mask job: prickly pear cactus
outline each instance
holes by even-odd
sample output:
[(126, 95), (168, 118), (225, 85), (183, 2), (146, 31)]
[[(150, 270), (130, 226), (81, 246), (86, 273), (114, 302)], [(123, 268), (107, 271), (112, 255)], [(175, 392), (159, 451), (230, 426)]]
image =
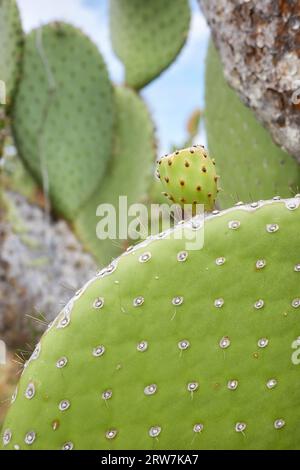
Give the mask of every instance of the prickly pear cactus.
[[(102, 240), (97, 238), (96, 233), (97, 224), (101, 219), (95, 214), (99, 204), (112, 204), (116, 211), (117, 220), (119, 220), (119, 196), (127, 196), (127, 207), (137, 202), (142, 202), (146, 199), (148, 190), (151, 183), (151, 173), (155, 158), (155, 146), (154, 127), (147, 108), (144, 103), (136, 93), (128, 88), (115, 87), (115, 106), (116, 120), (113, 156), (110, 167), (103, 181), (101, 188), (97, 189), (88, 202), (80, 212), (75, 222), (75, 230), (85, 246), (94, 256), (96, 260), (104, 265), (108, 263), (123, 250), (120, 244), (108, 239)], [(117, 223), (117, 235), (120, 227)]]
[(206, 86), (206, 124), (209, 150), (216, 159), (219, 171), (222, 176), (222, 191), (219, 199), (222, 207), (228, 207), (240, 200), (266, 199), (275, 194), (288, 197), (295, 193), (300, 184), (300, 165), (290, 156), (274, 144), (269, 134), (256, 119), (253, 114), (240, 100), (234, 91), (230, 89), (223, 76), (222, 66), (217, 52), (212, 44), (210, 44), (207, 59)]
[(0, 364), (0, 399), (1, 403), (0, 412), (0, 428), (2, 426), (7, 409), (9, 406), (10, 398), (12, 393), (15, 388), (18, 375), (19, 367), (13, 359), (12, 355), (10, 353), (6, 358), (6, 364)]
[(17, 2), (14, 0), (0, 0), (0, 80), (4, 81), (6, 86), (6, 100), (8, 104), (11, 100), (13, 92), (16, 86), (17, 79), (19, 78), (23, 41), (23, 34)]
[(14, 132), (20, 154), (36, 178), (44, 184), (44, 190), (48, 188), (53, 208), (68, 219), (73, 219), (82, 204), (88, 200), (92, 193), (101, 183), (111, 151), (113, 124), (113, 103), (112, 90), (105, 64), (95, 45), (80, 31), (65, 23), (53, 23), (33, 31), (26, 39), (23, 75), (14, 109), (13, 122)]
[(85, 252), (66, 222), (62, 220), (54, 221), (49, 220), (42, 209), (35, 204), (30, 204), (26, 198), (15, 192), (4, 190), (0, 198), (0, 211), (1, 223), (0, 246), (1, 259), (0, 268), (0, 339), (4, 339), (8, 348), (22, 348), (40, 335), (44, 328), (45, 321), (50, 322), (57, 314), (57, 299), (63, 303), (88, 279), (96, 269), (96, 265), (91, 255)]
[(246, 449), (299, 449), (300, 396), (299, 391), (299, 356), (300, 266), (299, 234), (300, 226), (300, 195), (290, 200), (274, 200), (235, 207), (224, 212), (214, 212), (205, 219), (205, 243), (203, 249), (186, 248), (192, 234), (197, 237), (203, 233), (203, 226), (198, 218), (180, 225), (175, 230), (150, 239), (128, 251), (88, 283), (66, 306), (41, 340), (26, 366), (2, 431), (3, 449)]
[(216, 173), (214, 160), (211, 159), (202, 145), (195, 145), (186, 149), (176, 151), (172, 154), (164, 156), (158, 163), (157, 175), (160, 179), (165, 190), (165, 196), (173, 202), (181, 205), (188, 204), (203, 204), (206, 211), (211, 211), (214, 206), (218, 189), (217, 186), (218, 177)]
[(138, 89), (144, 86), (156, 77), (173, 62), (183, 46), (188, 35), (190, 17), (189, 2), (185, 0), (145, 0), (110, 0), (110, 28), (113, 47), (116, 53), (125, 66), (126, 76), (126, 83), (130, 86)]
[(23, 34), (18, 7), (15, 0), (0, 0), (0, 159), (2, 156), (6, 138), (8, 133), (8, 115), (20, 73), (21, 60), (23, 47)]
[(188, 137), (189, 144), (192, 145), (194, 139), (199, 131), (199, 128), (203, 112), (198, 108), (196, 108), (189, 117), (186, 128), (187, 129)]

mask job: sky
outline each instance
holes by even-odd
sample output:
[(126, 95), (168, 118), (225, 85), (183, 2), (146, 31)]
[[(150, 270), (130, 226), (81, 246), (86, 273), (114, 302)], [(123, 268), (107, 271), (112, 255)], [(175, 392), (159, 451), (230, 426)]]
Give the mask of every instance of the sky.
[[(205, 58), (209, 35), (209, 30), (196, 0), (190, 0), (192, 15), (189, 36), (186, 44), (174, 63), (156, 79), (144, 88), (141, 93), (149, 108), (157, 129), (158, 147), (159, 156), (169, 152), (173, 145), (182, 146), (186, 137), (186, 123), (191, 113), (197, 108), (204, 109), (204, 82)], [(113, 52), (110, 41), (108, 14), (108, 0), (17, 0), (19, 5), (24, 28), (27, 33), (33, 28), (54, 20), (64, 20), (82, 29), (97, 45), (103, 55), (113, 82), (119, 84), (123, 82), (124, 68)], [(197, 143), (206, 144), (203, 127), (196, 139)]]

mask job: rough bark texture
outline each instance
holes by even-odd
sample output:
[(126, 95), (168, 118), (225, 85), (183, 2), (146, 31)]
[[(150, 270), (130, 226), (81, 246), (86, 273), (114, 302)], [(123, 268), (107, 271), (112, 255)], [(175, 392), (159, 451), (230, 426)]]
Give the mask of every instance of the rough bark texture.
[[(66, 302), (82, 284), (88, 280), (90, 276), (95, 274), (96, 266), (91, 256), (85, 253), (68, 226), (64, 221), (53, 222), (46, 219), (44, 211), (39, 207), (28, 203), (25, 198), (11, 191), (5, 191), (5, 209), (0, 207), (0, 337), (4, 338), (7, 346), (14, 347), (22, 345), (33, 340), (33, 336), (38, 333), (46, 327), (46, 322), (50, 322)], [(30, 321), (28, 315), (39, 318), (45, 318), (45, 322)]]
[(228, 82), (239, 94), (244, 102), (253, 109), (257, 117), (269, 130), (275, 142), (297, 158), (300, 163), (300, 0), (199, 0), (203, 12), (211, 28), (213, 39), (220, 53), (224, 68), (224, 75)]

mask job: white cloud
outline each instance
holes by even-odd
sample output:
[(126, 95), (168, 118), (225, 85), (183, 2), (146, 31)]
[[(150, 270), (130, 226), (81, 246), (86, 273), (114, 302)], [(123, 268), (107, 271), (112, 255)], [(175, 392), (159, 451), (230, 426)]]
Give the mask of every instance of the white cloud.
[(123, 73), (121, 65), (114, 56), (111, 47), (109, 35), (107, 12), (102, 8), (107, 6), (107, 2), (101, 2), (101, 6), (103, 13), (101, 16), (98, 11), (83, 4), (82, 0), (17, 0), (20, 10), (24, 28), (26, 32), (34, 28), (51, 21), (58, 20), (68, 22), (81, 29), (96, 43), (103, 54), (113, 79), (119, 82), (122, 78)]

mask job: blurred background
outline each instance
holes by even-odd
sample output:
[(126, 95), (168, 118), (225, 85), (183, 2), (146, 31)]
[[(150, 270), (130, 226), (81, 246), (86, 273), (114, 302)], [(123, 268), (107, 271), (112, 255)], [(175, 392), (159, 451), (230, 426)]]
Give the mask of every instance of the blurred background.
[[(286, 198), (299, 192), (300, 178), (300, 8), (298, 0), (283, 2), (242, 0), (22, 0), (0, 0), (0, 77), (2, 90), (5, 83), (6, 95), (0, 107), (0, 338), (7, 350), (6, 361), (0, 359), (0, 427), (17, 380), (40, 335), (82, 284), (140, 238), (121, 240), (99, 240), (96, 235), (98, 204), (111, 203), (118, 210), (119, 195), (127, 195), (128, 205), (138, 202), (148, 206), (165, 202), (159, 182), (155, 176), (155, 162), (160, 156), (194, 144), (204, 144), (216, 161), (221, 180), (217, 208), (227, 208), (238, 202), (272, 198), (276, 194)], [(140, 226), (147, 226), (149, 221), (144, 219)]]
[[(180, 0), (176, 6), (182, 9), (182, 19), (178, 23), (173, 49), (171, 37), (165, 44), (164, 35), (158, 43), (160, 48), (170, 48), (170, 52), (161, 55), (162, 64), (155, 65), (156, 70), (147, 77), (147, 61), (155, 61), (155, 47), (151, 58), (151, 43), (146, 45), (143, 84), (127, 83), (125, 67), (136, 67), (131, 63), (126, 64), (117, 34), (114, 40), (111, 29), (120, 27), (118, 18), (113, 26), (112, 15), (123, 15), (124, 11), (118, 12), (118, 1), (112, 6), (116, 11), (110, 15), (110, 0), (4, 0), (0, 5), (0, 36), (2, 40), (0, 68), (0, 79), (6, 82), (6, 106), (1, 106), (1, 199), (0, 336), (7, 346), (6, 365), (0, 365), (0, 425), (10, 400), (9, 398), (21, 371), (37, 340), (48, 324), (80, 286), (128, 246), (124, 241), (97, 240), (95, 231), (97, 221), (95, 214), (97, 205), (102, 202), (117, 204), (117, 195), (127, 195), (130, 203), (141, 202), (148, 204), (161, 201), (161, 190), (154, 177), (155, 160), (160, 156), (192, 142), (205, 143), (204, 123), (201, 118), (204, 107), (204, 71), (209, 29), (196, 1)], [(78, 96), (80, 102), (96, 96), (95, 101), (101, 108), (101, 97), (97, 96), (97, 88), (107, 94), (102, 113), (107, 119), (92, 150), (89, 143), (94, 137), (87, 120), (93, 109), (81, 109), (77, 102), (69, 109), (68, 104)], [(108, 184), (99, 192), (103, 170), (100, 164), (98, 177), (93, 179), (81, 168), (67, 186), (66, 179), (76, 164), (89, 166), (89, 159), (82, 156), (85, 151), (96, 154), (103, 141), (103, 151), (94, 158), (106, 160)], [(171, 2), (155, 0), (151, 8), (146, 9), (147, 15), (158, 15), (157, 30), (175, 19), (176, 9), (168, 10)], [(70, 81), (62, 83), (56, 102), (49, 104), (58, 123), (50, 125), (51, 117), (45, 115), (50, 87), (48, 78), (40, 72), (46, 72), (58, 80), (69, 75)], [(79, 88), (85, 88), (85, 72), (78, 61), (91, 52), (90, 40), (96, 45), (99, 55), (93, 50), (93, 56), (86, 65), (87, 75), (98, 67), (103, 75), (98, 83), (89, 82), (82, 97)], [(80, 143), (87, 137), (76, 156), (76, 142), (68, 145), (68, 137), (63, 128), (68, 126), (68, 117), (71, 122), (68, 128), (78, 128)], [(148, 41), (155, 28), (139, 38), (130, 35), (128, 48), (134, 48), (134, 41)], [(114, 104), (109, 87), (113, 87), (117, 100), (114, 118), (108, 117)], [(59, 57), (56, 50), (60, 37), (67, 56)], [(54, 147), (47, 132), (63, 143)], [(42, 53), (38, 45), (38, 30), (43, 34)], [(47, 150), (42, 150), (41, 135), (45, 136)], [(143, 21), (142, 9), (137, 16), (136, 25)], [(88, 41), (81, 40), (77, 28), (88, 37)], [(78, 54), (69, 51), (73, 44), (80, 49)], [(46, 34), (56, 36), (57, 44), (53, 44)], [(72, 31), (64, 30), (63, 22), (71, 25)], [(135, 8), (145, 4), (140, 1), (133, 1)], [(94, 117), (101, 124), (101, 117), (98, 112)], [(91, 174), (98, 170), (91, 162)], [(132, 176), (128, 179), (128, 173), (136, 166)], [(126, 37), (126, 20), (122, 26)], [(75, 115), (81, 113), (79, 125)], [(38, 62), (31, 59), (36, 52)], [(140, 184), (133, 183), (136, 178), (140, 178)], [(64, 203), (68, 198), (72, 201), (69, 205)], [(133, 91), (125, 91), (124, 84)], [(79, 194), (87, 192), (82, 199)], [(137, 53), (137, 68), (140, 60)], [(110, 129), (114, 120), (115, 129)], [(60, 167), (63, 177), (59, 178)]]
[[(158, 148), (158, 154), (162, 155), (169, 152), (173, 145), (180, 146), (186, 138), (186, 122), (196, 108), (204, 109), (204, 77), (205, 57), (208, 44), (209, 28), (196, 0), (190, 0), (191, 14), (191, 22), (187, 40), (176, 60), (164, 73), (144, 88), (141, 93), (148, 105), (157, 128)], [(48, 22), (58, 20), (66, 21), (81, 29), (94, 41), (101, 52), (107, 65), (112, 81), (117, 84), (123, 84), (125, 76), (124, 66), (114, 52), (111, 44), (109, 26), (109, 0), (43, 0), (37, 5), (37, 0), (18, 0), (24, 28), (26, 32)], [(202, 128), (197, 140), (202, 143), (206, 138)]]

